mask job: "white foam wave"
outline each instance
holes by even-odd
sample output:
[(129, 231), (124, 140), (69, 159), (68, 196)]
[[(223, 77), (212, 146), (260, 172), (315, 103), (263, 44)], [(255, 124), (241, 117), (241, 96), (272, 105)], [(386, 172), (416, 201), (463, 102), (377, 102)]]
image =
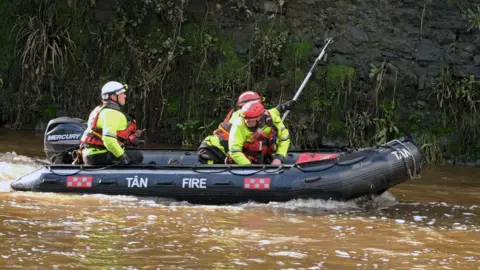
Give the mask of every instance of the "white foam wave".
[(5, 153), (0, 153), (0, 192), (10, 192), (10, 183), (14, 180), (31, 172), (42, 166), (41, 164), (34, 159), (24, 156), (18, 155), (14, 152), (9, 152)]
[(386, 192), (379, 196), (370, 197), (363, 197), (347, 201), (324, 200), (318, 199), (296, 199), (286, 202), (272, 202), (265, 204), (252, 202), (241, 205), (246, 208), (265, 208), (285, 210), (290, 210), (302, 212), (316, 212), (323, 211), (327, 212), (344, 211), (351, 211), (360, 210), (368, 208), (373, 208), (377, 209), (382, 208), (389, 207), (397, 203), (396, 199), (390, 192)]

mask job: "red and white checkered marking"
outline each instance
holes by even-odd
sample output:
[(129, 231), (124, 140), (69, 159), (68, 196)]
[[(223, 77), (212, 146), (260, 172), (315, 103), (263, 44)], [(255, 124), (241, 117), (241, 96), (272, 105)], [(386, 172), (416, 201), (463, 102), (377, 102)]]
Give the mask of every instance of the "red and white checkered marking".
[(249, 189), (266, 190), (270, 189), (270, 178), (244, 178), (244, 189)]
[(93, 177), (89, 176), (68, 176), (67, 179), (66, 185), (70, 188), (92, 188), (93, 186)]

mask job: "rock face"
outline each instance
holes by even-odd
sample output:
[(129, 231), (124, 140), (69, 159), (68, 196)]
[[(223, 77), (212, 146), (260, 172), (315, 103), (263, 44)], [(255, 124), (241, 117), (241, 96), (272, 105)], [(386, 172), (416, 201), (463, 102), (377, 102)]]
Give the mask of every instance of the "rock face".
[[(333, 63), (352, 66), (356, 68), (361, 79), (367, 76), (370, 64), (380, 64), (386, 57), (398, 70), (398, 81), (402, 83), (401, 87), (413, 91), (428, 91), (432, 84), (431, 81), (440, 74), (442, 67), (449, 67), (453, 75), (463, 77), (473, 74), (480, 77), (480, 30), (474, 29), (467, 31), (470, 26), (465, 11), (467, 7), (455, 1), (407, 0), (347, 0), (331, 1), (319, 0), (259, 1), (251, 0), (244, 3), (255, 15), (264, 14), (263, 18), (274, 15), (285, 23), (295, 39), (302, 40), (311, 40), (316, 46), (311, 50), (316, 53), (324, 47), (323, 40), (327, 37), (333, 37), (335, 42), (329, 46), (329, 55)], [(242, 20), (232, 21), (232, 17), (221, 18), (224, 14), (216, 14), (216, 21), (229, 22), (221, 24), (235, 33), (235, 42), (238, 46), (238, 53), (245, 54), (249, 41), (249, 31), (254, 23), (242, 17)], [(480, 6), (480, 0), (468, 0), (469, 7)], [(198, 6), (200, 0), (191, 0), (192, 6)]]
[[(480, 29), (472, 28), (467, 16), (467, 9), (480, 6), (480, 0), (456, 1), (420, 0), (339, 0), (335, 1), (317, 0), (247, 0), (237, 2), (237, 7), (227, 8), (225, 3), (217, 5), (217, 11), (211, 12), (213, 22), (217, 25), (221, 25), (222, 31), (232, 37), (238, 54), (247, 56), (252, 35), (264, 23), (274, 23), (289, 30), (292, 41), (310, 41), (313, 45), (310, 59), (312, 63), (324, 46), (324, 40), (329, 36), (335, 40), (328, 48), (326, 57), (329, 63), (354, 67), (361, 86), (369, 87), (371, 66), (379, 67), (383, 63), (388, 63), (395, 71), (396, 94), (406, 103), (398, 108), (398, 114), (409, 116), (415, 109), (428, 107), (433, 88), (444, 69), (448, 69), (454, 77), (466, 77), (473, 75), (480, 77)], [(202, 5), (203, 0), (190, 0), (190, 6)], [(193, 8), (187, 12), (194, 13), (199, 8)], [(334, 138), (331, 144), (339, 143)], [(329, 138), (323, 138), (324, 143)]]

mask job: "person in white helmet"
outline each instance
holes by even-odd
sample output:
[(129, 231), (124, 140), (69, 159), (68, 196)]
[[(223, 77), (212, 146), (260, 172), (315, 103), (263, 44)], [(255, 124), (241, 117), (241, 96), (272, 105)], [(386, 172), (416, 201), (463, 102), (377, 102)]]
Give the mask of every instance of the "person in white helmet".
[(136, 121), (129, 115), (121, 110), (121, 106), (124, 106), (126, 102), (126, 93), (128, 86), (115, 81), (109, 81), (101, 88), (102, 105), (97, 106), (89, 115), (88, 126), (81, 139), (81, 143), (82, 155), (84, 163), (90, 165), (108, 165), (118, 163), (125, 165), (130, 164), (137, 164), (143, 162), (143, 155), (141, 151), (137, 149), (125, 149), (125, 147), (131, 145), (138, 146), (138, 144), (144, 142), (136, 138), (142, 135), (143, 130), (137, 130)]

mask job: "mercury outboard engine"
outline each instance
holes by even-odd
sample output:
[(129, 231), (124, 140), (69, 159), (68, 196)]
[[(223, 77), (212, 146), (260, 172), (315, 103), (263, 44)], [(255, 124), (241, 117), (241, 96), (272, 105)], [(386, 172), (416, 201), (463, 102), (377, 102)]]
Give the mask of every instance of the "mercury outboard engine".
[(71, 164), (73, 161), (72, 152), (79, 147), (81, 138), (87, 127), (86, 121), (78, 118), (61, 117), (50, 120), (46, 129), (44, 139), (44, 150), (49, 161), (55, 164)]

